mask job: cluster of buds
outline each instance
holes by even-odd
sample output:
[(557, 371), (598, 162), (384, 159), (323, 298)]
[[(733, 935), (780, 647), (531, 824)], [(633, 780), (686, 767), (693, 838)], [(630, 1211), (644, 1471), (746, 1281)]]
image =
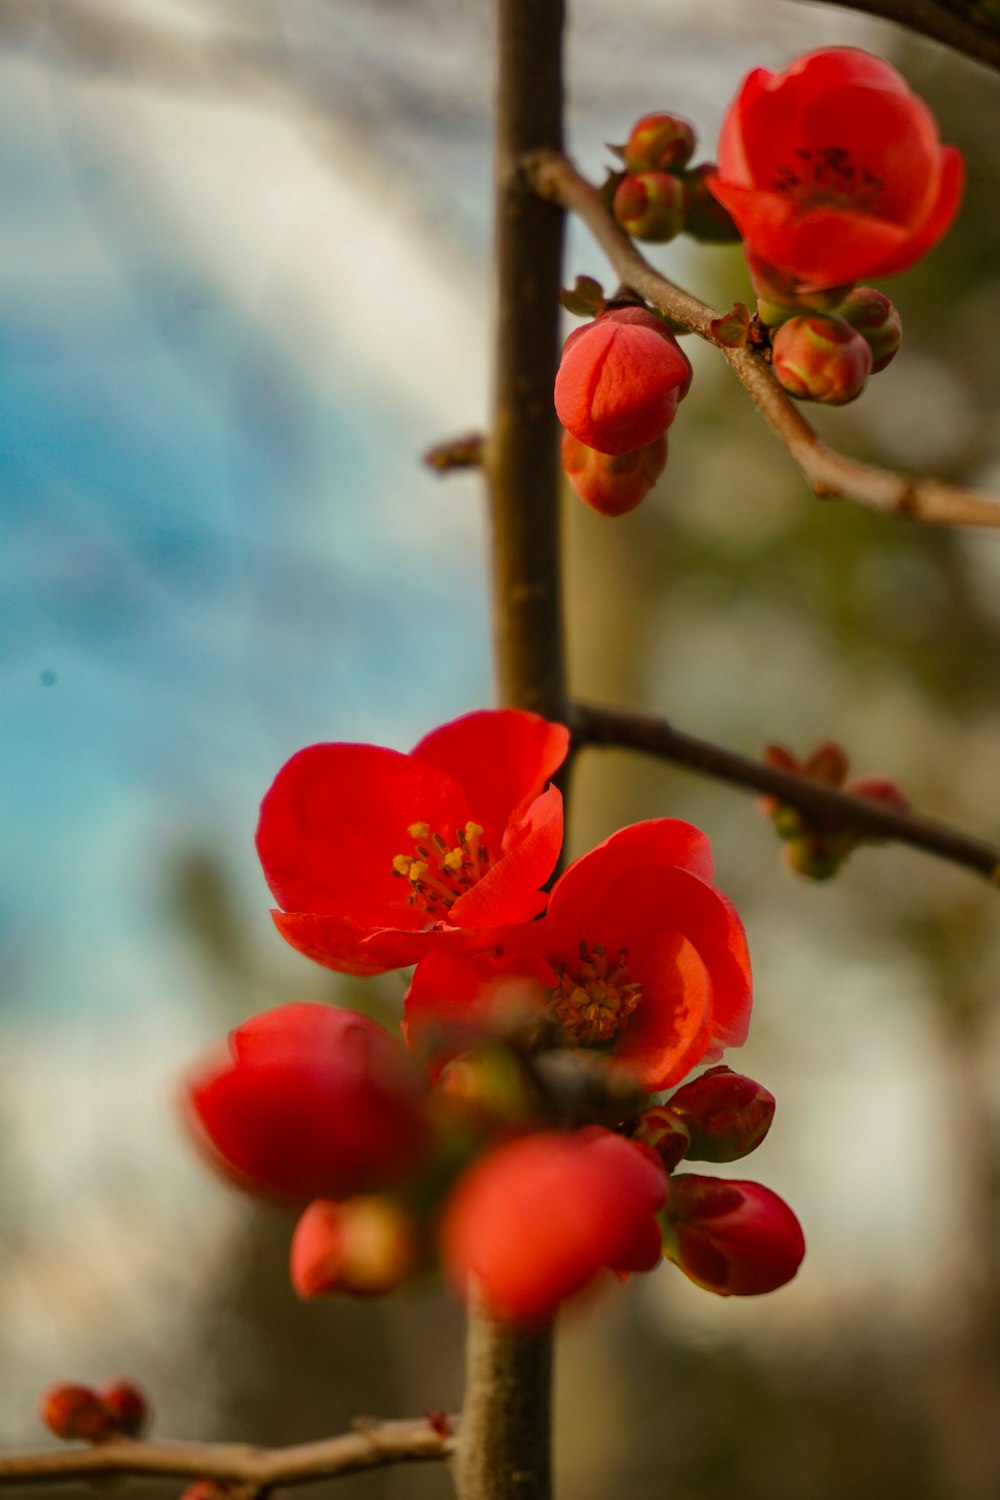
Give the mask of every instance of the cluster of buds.
[(147, 1429), (150, 1418), (149, 1404), (142, 1391), (131, 1381), (119, 1380), (97, 1389), (78, 1384), (60, 1383), (48, 1389), (40, 1399), (39, 1410), (42, 1422), (56, 1437), (68, 1441), (104, 1442), (117, 1438), (137, 1438)]
[[(772, 821), (779, 838), (785, 842), (787, 862), (792, 869), (812, 880), (825, 880), (833, 876), (855, 848), (864, 843), (880, 843), (878, 835), (857, 830), (802, 811), (769, 795), (761, 800), (761, 808)], [(909, 801), (893, 780), (877, 777), (866, 777), (848, 780), (849, 764), (847, 753), (836, 743), (824, 742), (802, 762), (780, 743), (765, 746), (764, 759), (768, 764), (843, 791), (850, 795), (869, 799), (901, 812), (909, 811)]]
[(691, 168), (690, 163), (696, 147), (696, 135), (689, 121), (670, 113), (652, 113), (641, 118), (632, 129), (624, 146), (613, 148), (622, 160), (624, 170), (612, 174), (607, 188), (615, 220), (628, 235), (645, 242), (666, 243), (684, 231), (702, 242), (721, 243), (739, 241), (740, 234), (729, 214), (710, 191), (709, 182), (717, 167), (710, 161)]
[[(659, 1214), (664, 1254), (697, 1284), (720, 1295), (758, 1295), (785, 1284), (796, 1272), (806, 1250), (800, 1225), (788, 1206), (771, 1190), (755, 1182), (719, 1179), (692, 1173), (670, 1175), (665, 1204)], [(760, 1145), (770, 1128), (775, 1108), (774, 1096), (752, 1080), (718, 1065), (679, 1089), (666, 1103), (647, 1110), (631, 1122), (631, 1138), (654, 1151), (669, 1175), (685, 1160), (726, 1163), (742, 1159)]]
[(667, 432), (691, 383), (691, 366), (664, 318), (639, 305), (604, 304), (599, 287), (591, 305), (598, 315), (566, 339), (555, 387), (555, 407), (565, 431), (562, 443), (562, 464), (572, 487), (590, 506), (604, 515), (617, 516), (634, 509), (657, 481), (667, 462)]
[[(372, 1298), (437, 1262), (460, 1296), (473, 1294), (490, 1315), (516, 1325), (537, 1326), (602, 1280), (652, 1270), (668, 1254), (687, 1268), (674, 1225), (685, 1222), (685, 1245), (697, 1234), (686, 1186), (671, 1197), (669, 1171), (682, 1155), (731, 1160), (769, 1124), (769, 1095), (724, 1070), (687, 1086), (632, 1134), (625, 1123), (648, 1101), (746, 1037), (752, 1001), (746, 937), (738, 915), (714, 884), (709, 842), (699, 830), (676, 819), (654, 819), (622, 829), (570, 865), (547, 890), (563, 837), (561, 795), (552, 781), (569, 749), (566, 727), (516, 709), (472, 713), (432, 731), (407, 755), (372, 745), (324, 744), (301, 750), (282, 767), (262, 804), (257, 843), (281, 934), (299, 951), (330, 968), (360, 976), (415, 966), (405, 999), (402, 1040), (367, 1017), (323, 1004), (291, 1003), (246, 1020), (187, 1081), (187, 1116), (212, 1163), (240, 1188), (301, 1210), (291, 1247), (291, 1284), (304, 1299), (337, 1292)], [(794, 1275), (802, 1251), (766, 1274), (699, 1275), (703, 1285), (726, 1294), (768, 1290)], [(683, 1140), (672, 1153), (645, 1140), (657, 1118)], [(640, 322), (626, 320), (615, 329), (660, 340)], [(741, 1232), (727, 1209), (727, 1244)], [(669, 912), (672, 942), (662, 942), (663, 912)]]
[(758, 319), (770, 334), (772, 369), (781, 386), (794, 398), (832, 405), (846, 405), (863, 392), (870, 375), (881, 372), (891, 363), (901, 344), (902, 327), (898, 312), (889, 298), (871, 287), (837, 288), (821, 292), (796, 294), (785, 286), (776, 286), (774, 272), (755, 269), (751, 259), (751, 269), (758, 292)]

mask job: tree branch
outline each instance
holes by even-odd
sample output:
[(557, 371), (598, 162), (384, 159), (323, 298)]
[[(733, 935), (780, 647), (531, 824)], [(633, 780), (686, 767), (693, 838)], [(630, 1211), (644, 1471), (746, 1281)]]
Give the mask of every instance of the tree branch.
[(597, 190), (558, 151), (533, 151), (525, 164), (526, 173), (540, 196), (562, 203), (585, 222), (622, 281), (669, 318), (719, 348), (771, 430), (789, 452), (817, 496), (846, 498), (877, 512), (904, 516), (931, 524), (1000, 527), (1000, 496), (927, 478), (914, 477), (861, 463), (832, 450), (822, 441), (778, 383), (765, 359), (751, 347), (731, 348), (723, 346), (710, 325), (721, 315), (656, 272), (618, 227)]
[(954, 50), (984, 65), (1000, 70), (1000, 32), (966, 0), (950, 3), (945, 0), (821, 0), (825, 4), (835, 4), (899, 24), (909, 30), (945, 44)]
[(427, 1419), (382, 1422), (359, 1419), (356, 1431), (319, 1442), (271, 1449), (239, 1444), (197, 1444), (117, 1440), (82, 1448), (69, 1448), (0, 1455), (0, 1486), (90, 1481), (115, 1475), (172, 1477), (191, 1480), (206, 1478), (240, 1486), (256, 1494), (279, 1486), (293, 1486), (396, 1463), (450, 1458), (455, 1451), (456, 1439), (436, 1427), (453, 1427), (452, 1421), (434, 1425)]
[(944, 825), (906, 813), (870, 799), (850, 795), (822, 783), (747, 757), (674, 728), (666, 719), (578, 703), (572, 706), (569, 723), (578, 746), (631, 748), (688, 767), (706, 775), (771, 796), (828, 825), (903, 843), (984, 875), (995, 885), (1000, 885), (1000, 848), (956, 831)]

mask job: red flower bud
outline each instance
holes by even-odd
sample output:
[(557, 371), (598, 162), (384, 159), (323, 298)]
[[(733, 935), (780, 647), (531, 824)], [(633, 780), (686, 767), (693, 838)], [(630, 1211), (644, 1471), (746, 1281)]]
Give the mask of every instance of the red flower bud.
[(629, 173), (668, 172), (684, 168), (690, 160), (695, 148), (696, 140), (694, 129), (686, 119), (669, 113), (654, 113), (642, 117), (633, 127), (622, 153), (626, 169)]
[(408, 1214), (389, 1198), (369, 1195), (338, 1202), (316, 1200), (306, 1208), (296, 1227), (291, 1246), (291, 1281), (296, 1292), (304, 1299), (338, 1291), (360, 1296), (378, 1296), (397, 1288), (414, 1267), (418, 1250), (416, 1230)]
[(385, 1030), (363, 1015), (321, 1004), (295, 1003), (252, 1017), (230, 1035), (229, 1053), (195, 1077), (187, 1089), (193, 1120), (216, 1165), (248, 1191), (291, 1200), (345, 1196), (382, 1187), (403, 1178), (419, 1164), (429, 1136), (423, 1078), (401, 1045)]
[(582, 443), (569, 432), (564, 432), (561, 447), (563, 469), (575, 493), (596, 511), (607, 516), (619, 516), (635, 508), (654, 485), (666, 466), (668, 451), (667, 435), (630, 453), (619, 455), (604, 454)]
[(766, 1136), (774, 1117), (775, 1099), (767, 1090), (752, 1080), (721, 1065), (709, 1070), (677, 1091), (665, 1106), (682, 1120), (690, 1135), (689, 1159), (713, 1162), (729, 1162), (742, 1158), (757, 1148)]
[(648, 1150), (596, 1126), (574, 1133), (547, 1132), (521, 1137), (487, 1153), (461, 1178), (446, 1211), (442, 1228), (443, 1259), (453, 1282), (462, 1294), (472, 1290), (493, 1317), (521, 1325), (549, 1322), (561, 1303), (593, 1284), (605, 1269), (621, 1273), (652, 1269), (660, 1259), (660, 1235), (655, 1216), (665, 1198), (666, 1177)]
[(811, 400), (833, 405), (848, 404), (861, 394), (872, 368), (872, 352), (866, 340), (843, 319), (829, 314), (816, 314), (791, 318), (781, 325), (774, 337), (772, 348), (773, 370), (782, 387), (797, 399)]
[(143, 1391), (130, 1381), (120, 1380), (102, 1387), (98, 1393), (112, 1426), (116, 1432), (127, 1437), (138, 1438), (148, 1426), (150, 1418), (150, 1406)]
[(663, 435), (674, 419), (679, 401), (686, 395), (691, 379), (691, 366), (665, 323), (646, 309), (631, 307), (607, 314), (574, 332), (566, 341), (555, 385), (555, 407), (561, 422), (579, 441), (600, 452), (620, 456), (650, 444)]
[(684, 228), (686, 233), (702, 243), (723, 244), (738, 242), (741, 236), (739, 230), (728, 212), (712, 193), (708, 184), (717, 171), (716, 163), (709, 162), (701, 165), (685, 174), (685, 181), (688, 191), (688, 212)]
[(636, 1119), (631, 1129), (630, 1138), (655, 1151), (667, 1172), (672, 1172), (686, 1156), (690, 1145), (690, 1134), (684, 1121), (667, 1104), (647, 1109)]
[(755, 1295), (774, 1290), (794, 1277), (805, 1253), (805, 1243), (798, 1220), (781, 1198), (767, 1188), (753, 1182), (721, 1180), (692, 1174), (671, 1177), (668, 1204), (662, 1218), (664, 1225), (664, 1253), (696, 1283), (721, 1295)]
[(688, 191), (684, 182), (673, 174), (661, 171), (649, 171), (624, 177), (615, 191), (613, 202), (614, 217), (621, 228), (632, 237), (654, 243), (665, 243), (675, 238), (685, 227), (688, 205)]
[(859, 332), (868, 344), (873, 356), (872, 373), (877, 373), (886, 368), (897, 352), (902, 338), (902, 324), (897, 310), (888, 297), (873, 288), (861, 287), (856, 289), (837, 307), (837, 314)]
[(100, 1396), (92, 1389), (86, 1386), (64, 1383), (53, 1386), (42, 1395), (39, 1410), (41, 1419), (54, 1435), (64, 1440), (101, 1441), (112, 1435), (113, 1421)]

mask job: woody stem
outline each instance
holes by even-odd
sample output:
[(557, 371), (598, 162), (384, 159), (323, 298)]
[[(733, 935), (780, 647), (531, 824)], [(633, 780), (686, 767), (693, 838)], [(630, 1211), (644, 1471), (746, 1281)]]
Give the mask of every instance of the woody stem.
[[(495, 359), (491, 424), (483, 458), (491, 521), (491, 577), (495, 664), (498, 698), (503, 705), (529, 709), (555, 721), (565, 720), (567, 700), (560, 563), (558, 428), (552, 397), (559, 352), (559, 293), (561, 282), (564, 209), (535, 195), (520, 167), (526, 153), (541, 148), (562, 150), (564, 0), (497, 0), (498, 45), (495, 162)], [(497, 1324), (473, 1305), (470, 1316), (465, 1398), (456, 1472), (459, 1500), (551, 1500), (552, 1332), (548, 1329), (525, 1334)]]

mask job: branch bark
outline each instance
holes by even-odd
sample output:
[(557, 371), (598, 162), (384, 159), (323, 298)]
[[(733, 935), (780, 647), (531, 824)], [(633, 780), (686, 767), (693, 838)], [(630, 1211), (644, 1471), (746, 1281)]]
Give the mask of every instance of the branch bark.
[(236, 1444), (196, 1444), (118, 1440), (83, 1448), (67, 1448), (0, 1455), (0, 1486), (90, 1481), (115, 1475), (174, 1477), (187, 1480), (207, 1478), (240, 1486), (254, 1494), (279, 1486), (293, 1486), (396, 1463), (450, 1458), (456, 1449), (456, 1439), (440, 1431), (426, 1419), (399, 1421), (358, 1421), (357, 1431), (318, 1442), (272, 1449)]
[(932, 479), (910, 476), (859, 462), (833, 450), (823, 442), (778, 383), (765, 359), (751, 347), (731, 349), (722, 344), (710, 326), (721, 315), (656, 272), (619, 228), (592, 184), (559, 152), (549, 150), (532, 152), (524, 168), (539, 194), (573, 211), (585, 222), (622, 282), (674, 321), (719, 349), (769, 427), (797, 464), (816, 495), (826, 498), (843, 497), (875, 511), (938, 525), (1000, 528), (1000, 496)]
[(572, 707), (569, 722), (577, 745), (634, 749), (697, 770), (703, 774), (771, 796), (823, 822), (911, 846), (984, 875), (995, 885), (1000, 885), (1000, 848), (942, 825), (865, 798), (850, 795), (819, 782), (782, 770), (681, 731), (663, 718), (577, 703)]
[(835, 4), (899, 24), (908, 30), (940, 42), (983, 65), (1000, 70), (1000, 31), (976, 11), (968, 0), (949, 3), (945, 0), (821, 0), (825, 4)]

